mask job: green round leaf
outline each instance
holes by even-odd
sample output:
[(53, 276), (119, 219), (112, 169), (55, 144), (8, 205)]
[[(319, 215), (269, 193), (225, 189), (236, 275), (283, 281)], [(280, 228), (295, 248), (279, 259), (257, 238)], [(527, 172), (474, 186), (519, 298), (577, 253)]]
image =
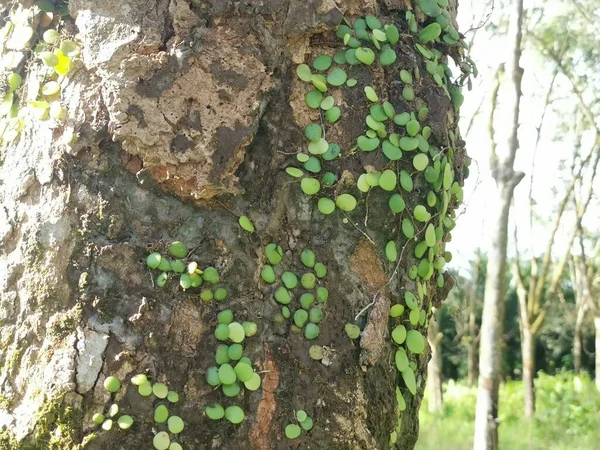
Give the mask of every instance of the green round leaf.
[(328, 70), (332, 63), (332, 58), (328, 55), (320, 55), (314, 59), (312, 64), (314, 68), (320, 71), (323, 71)]
[(313, 195), (319, 192), (320, 188), (320, 183), (317, 179), (308, 177), (307, 178), (303, 178), (301, 182), (301, 188), (303, 192), (307, 195)]
[(312, 73), (310, 67), (306, 64), (301, 64), (297, 66), (296, 71), (297, 75), (299, 79), (306, 82), (310, 82), (311, 81)]
[(307, 311), (303, 309), (299, 309), (294, 313), (293, 318), (294, 323), (297, 327), (301, 328), (305, 325), (308, 320), (309, 315)]
[(145, 382), (138, 386), (138, 392), (141, 396), (146, 397), (152, 395), (152, 384), (148, 381)]
[(311, 156), (304, 164), (304, 168), (308, 171), (314, 173), (319, 173), (321, 170), (321, 163), (319, 159), (313, 156)]
[(146, 262), (148, 267), (152, 269), (157, 269), (160, 264), (162, 257), (159, 253), (155, 252), (148, 255)]
[(304, 130), (304, 134), (307, 139), (311, 141), (317, 141), (322, 138), (322, 128), (320, 124), (312, 123), (308, 125), (307, 125)]
[(239, 223), (242, 228), (246, 231), (251, 233), (255, 231), (255, 227), (251, 221), (248, 217), (244, 215), (239, 218)]
[(410, 368), (407, 368), (403, 371), (401, 373), (406, 386), (411, 394), (416, 395), (416, 382), (413, 370), (409, 367)]
[(302, 177), (304, 173), (300, 169), (293, 167), (287, 167), (286, 169), (286, 173), (291, 176), (295, 178), (300, 178)]
[(414, 236), (415, 232), (414, 227), (410, 219), (406, 218), (404, 218), (402, 222), (402, 229), (403, 233), (407, 239), (412, 239)]
[(391, 262), (393, 262), (397, 261), (397, 249), (396, 245), (394, 241), (389, 241), (386, 246), (385, 251), (387, 259)]
[(376, 103), (379, 99), (374, 89), (370, 86), (366, 86), (364, 89), (365, 94), (370, 101)]
[(54, 44), (59, 40), (60, 36), (60, 35), (57, 30), (51, 29), (47, 29), (43, 34), (43, 41), (49, 44)]
[(54, 81), (51, 81), (44, 84), (41, 89), (41, 93), (46, 96), (50, 96), (55, 94), (59, 92), (60, 90), (60, 86), (58, 82)]
[(296, 275), (289, 271), (285, 271), (281, 276), (282, 281), (284, 285), (287, 289), (292, 289), (296, 288), (298, 283), (298, 279)]
[(427, 155), (423, 153), (418, 153), (413, 159), (413, 164), (414, 168), (418, 171), (424, 171), (427, 167), (429, 163), (429, 159)]
[(267, 259), (271, 265), (276, 265), (280, 263), (283, 256), (283, 249), (278, 245), (274, 243), (270, 243), (265, 247), (264, 252)]
[(326, 111), (325, 118), (327, 122), (331, 123), (335, 123), (340, 118), (341, 114), (341, 110), (338, 106), (333, 106), (333, 107)]
[(372, 151), (378, 148), (381, 141), (377, 138), (369, 138), (363, 135), (362, 135), (358, 137), (357, 142), (358, 147), (363, 151), (368, 152)]
[(218, 372), (219, 379), (221, 383), (226, 384), (233, 384), (237, 379), (236, 373), (231, 365), (226, 363), (219, 367)]
[(393, 305), (390, 309), (390, 316), (394, 318), (400, 317), (404, 312), (405, 309), (403, 305), (399, 304), (395, 304), (397, 305)]
[(386, 37), (388, 42), (393, 45), (397, 43), (399, 40), (399, 32), (396, 26), (392, 24), (386, 27), (385, 31)]
[(343, 69), (339, 68), (333, 68), (329, 73), (327, 77), (327, 81), (330, 85), (337, 86), (342, 86), (347, 80), (347, 74)]
[(342, 194), (336, 198), (336, 206), (340, 209), (347, 212), (353, 211), (356, 208), (357, 204), (355, 197), (349, 194)]
[(325, 153), (328, 149), (329, 145), (327, 141), (322, 138), (315, 141), (311, 141), (308, 146), (308, 150), (310, 154), (317, 155), (321, 155)]
[(212, 404), (214, 405), (210, 405), (205, 408), (205, 412), (208, 417), (213, 420), (219, 420), (223, 418), (225, 414), (225, 411), (223, 407), (219, 404)]
[(414, 210), (413, 214), (415, 219), (419, 221), (420, 222), (426, 222), (431, 219), (431, 214), (427, 211), (426, 207), (422, 205), (417, 205)]
[[(392, 334), (392, 339), (399, 345), (403, 344), (406, 338), (407, 332), (406, 333), (406, 328), (402, 325), (398, 325), (393, 329)], [(402, 307), (402, 305), (396, 305), (394, 306)]]
[(183, 243), (179, 241), (176, 241), (171, 243), (169, 247), (169, 251), (173, 256), (177, 258), (182, 259), (186, 257), (188, 253), (188, 249), (187, 248)]
[(323, 111), (327, 111), (333, 108), (335, 101), (331, 95), (329, 97), (325, 97), (321, 103), (321, 108)]
[(388, 191), (392, 191), (396, 188), (397, 182), (397, 177), (394, 171), (388, 169), (383, 171), (379, 179), (379, 186), (384, 190)]
[(401, 195), (397, 193), (394, 193), (390, 198), (388, 203), (390, 208), (393, 212), (397, 214), (402, 212), (405, 208), (405, 202)]
[(319, 108), (324, 96), (323, 97), (323, 93), (318, 90), (313, 90), (308, 92), (305, 96), (305, 101), (306, 103), (310, 108), (317, 109)]
[[(233, 322), (228, 325), (229, 329), (229, 338), (232, 342), (236, 343), (240, 343), (244, 341), (245, 337), (245, 332), (243, 326), (237, 322)], [(230, 382), (225, 384), (231, 384)]]
[(265, 265), (261, 271), (261, 276), (265, 282), (269, 283), (270, 284), (275, 282), (276, 276), (272, 266), (268, 265)]
[(152, 387), (153, 393), (154, 395), (160, 399), (162, 399), (166, 398), (168, 394), (168, 390), (167, 386), (163, 383), (154, 383)]
[(229, 421), (234, 424), (238, 424), (242, 422), (243, 421), (245, 416), (243, 410), (238, 406), (230, 406), (226, 408), (224, 417)]
[(318, 210), (323, 214), (327, 215), (332, 214), (335, 209), (335, 204), (331, 199), (327, 198), (320, 198), (318, 202)]
[(254, 373), (251, 379), (248, 381), (244, 383), (245, 388), (251, 391), (257, 391), (261, 384), (261, 381), (260, 376), (256, 373)]
[(382, 25), (380, 21), (375, 16), (371, 15), (367, 15), (366, 17), (365, 15), (365, 20), (368, 27), (372, 30), (381, 29)]
[(313, 427), (313, 420), (311, 417), (307, 417), (305, 420), (300, 422), (300, 425), (304, 431), (310, 431)]
[(409, 367), (409, 361), (406, 353), (404, 349), (400, 348), (395, 353), (395, 361), (396, 367), (398, 371), (402, 372), (408, 369)]
[(170, 439), (168, 433), (164, 431), (161, 431), (156, 434), (153, 439), (153, 445), (156, 450), (167, 450), (169, 447), (170, 443)]
[(286, 305), (290, 303), (291, 301), (291, 296), (290, 294), (285, 287), (281, 286), (275, 290), (274, 295), (275, 300), (281, 304)]
[[(425, 346), (425, 340), (421, 333), (415, 330), (409, 330), (406, 335), (406, 343), (407, 347), (412, 353), (419, 354), (423, 353)], [(416, 308), (412, 311), (417, 311), (418, 314), (419, 312)]]
[(392, 64), (396, 61), (397, 57), (397, 56), (394, 50), (388, 45), (384, 45), (381, 52), (379, 57), (379, 61), (382, 66), (387, 66)]
[(254, 374), (254, 372), (251, 366), (245, 363), (241, 362), (237, 363), (234, 369), (238, 379), (243, 382), (245, 382), (250, 381), (250, 380)]
[(368, 65), (372, 65), (375, 59), (375, 53), (370, 48), (366, 47), (360, 47), (355, 50), (355, 55), (358, 60), (364, 64)]
[(110, 376), (105, 379), (104, 384), (104, 388), (109, 392), (113, 393), (117, 392), (120, 388), (121, 387), (121, 383), (119, 379), (114, 376)]
[(309, 268), (313, 268), (316, 262), (316, 257), (315, 253), (311, 250), (310, 249), (307, 249), (303, 250), (300, 257), (303, 264), (304, 265)]
[(304, 333), (306, 339), (311, 340), (315, 339), (319, 336), (320, 332), (319, 326), (313, 323), (308, 323), (305, 328)]
[(284, 432), (286, 437), (291, 440), (295, 439), (299, 437), (302, 431), (302, 430), (299, 425), (294, 424), (290, 424), (285, 427), (285, 431)]
[(344, 329), (346, 333), (350, 339), (357, 339), (360, 335), (361, 330), (360, 329), (357, 325), (349, 323), (347, 323), (344, 328)]
[(164, 405), (160, 405), (155, 408), (154, 415), (154, 421), (157, 423), (163, 423), (167, 421), (169, 415), (168, 408)]

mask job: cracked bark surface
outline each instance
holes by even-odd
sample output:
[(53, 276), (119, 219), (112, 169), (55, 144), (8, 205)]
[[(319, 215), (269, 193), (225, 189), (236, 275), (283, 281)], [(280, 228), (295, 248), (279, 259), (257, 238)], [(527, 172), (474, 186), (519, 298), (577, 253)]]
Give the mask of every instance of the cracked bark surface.
[[(367, 222), (362, 205), (354, 218), (377, 244), (374, 248), (357, 228), (342, 223), (343, 216), (324, 218), (282, 171), (297, 151), (306, 145), (301, 129), (318, 117), (303, 106), (304, 88), (296, 78), (293, 66), (338, 46), (333, 31), (343, 18), (372, 13), (399, 24), (410, 1), (265, 0), (232, 2), (221, 0), (71, 0), (66, 30), (82, 42), (82, 58), (73, 68), (62, 96), (69, 115), (66, 124), (80, 134), (73, 147), (65, 147), (60, 139), (63, 128), (30, 122), (17, 144), (1, 149), (0, 208), (0, 338), (0, 424), (25, 448), (76, 448), (97, 430), (90, 417), (111, 402), (101, 383), (111, 374), (124, 381), (143, 370), (181, 394), (177, 412), (187, 422), (181, 441), (186, 449), (385, 449), (398, 420), (395, 392), (398, 381), (387, 324), (389, 304), (415, 285), (405, 272), (414, 262), (412, 243), (396, 274), (381, 254), (394, 221), (371, 213)], [(206, 368), (214, 363), (214, 318), (221, 305), (199, 303), (197, 291), (185, 293), (173, 286), (157, 291), (144, 262), (149, 250), (176, 239), (187, 243), (201, 263), (217, 267), (230, 293), (227, 305), (238, 317), (258, 323), (259, 335), (247, 341), (245, 351), (264, 373), (262, 390), (244, 393), (237, 402), (248, 416), (241, 425), (209, 421), (201, 412), (216, 397), (203, 378)], [(328, 368), (308, 357), (310, 343), (270, 320), (278, 308), (259, 276), (265, 244), (279, 241), (291, 262), (305, 248), (312, 248), (328, 268), (327, 286), (331, 294), (318, 343), (336, 350)], [(152, 439), (152, 402), (144, 402), (130, 385), (115, 396), (122, 410), (136, 416), (136, 424), (128, 433), (101, 433), (84, 448), (147, 449)], [(362, 131), (365, 112), (360, 92), (346, 91), (342, 98), (344, 114), (331, 137), (346, 151)], [(429, 354), (418, 358), (418, 396), (409, 395), (396, 448), (412, 449), (418, 434), (418, 416)], [(443, 141), (454, 119), (449, 101), (430, 79), (416, 89), (429, 105), (434, 136)], [(296, 441), (286, 440), (282, 432), (297, 409), (304, 409), (314, 418), (315, 428)], [(378, 163), (366, 154), (339, 166), (340, 189), (353, 190), (361, 167)], [(366, 334), (360, 345), (349, 340), (343, 328), (383, 288), (374, 305), (361, 318)], [(51, 400), (81, 413), (67, 427), (56, 414), (47, 424), (39, 414)], [(355, 74), (367, 83), (384, 82), (397, 107), (405, 106), (399, 89), (383, 74), (357, 68)], [(412, 48), (413, 36), (401, 36), (399, 63), (411, 68), (425, 65)], [(239, 229), (237, 215), (248, 214), (260, 233), (249, 235)], [(430, 285), (428, 304), (439, 304), (447, 292)], [(369, 210), (385, 209), (387, 200), (371, 198)], [(413, 195), (424, 202), (428, 191), (422, 186)], [(462, 173), (463, 158), (457, 158), (456, 173)]]

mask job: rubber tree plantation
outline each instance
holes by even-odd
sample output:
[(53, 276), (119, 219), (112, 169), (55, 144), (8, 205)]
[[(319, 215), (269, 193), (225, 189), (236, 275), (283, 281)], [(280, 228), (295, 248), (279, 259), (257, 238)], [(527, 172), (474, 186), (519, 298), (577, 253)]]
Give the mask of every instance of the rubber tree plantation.
[(429, 353), (426, 337), (429, 320), (453, 284), (443, 268), (453, 255), (446, 252), (469, 163), (457, 125), (462, 98), (461, 89), (478, 73), (455, 22), (456, 3), (448, 0), (331, 1), (327, 0), (222, 1), (180, 0), (12, 0), (3, 3), (0, 37), (3, 85), (0, 113), (0, 265), (0, 428), (0, 449), (71, 449), (412, 449), (418, 435), (418, 412), (423, 394)]

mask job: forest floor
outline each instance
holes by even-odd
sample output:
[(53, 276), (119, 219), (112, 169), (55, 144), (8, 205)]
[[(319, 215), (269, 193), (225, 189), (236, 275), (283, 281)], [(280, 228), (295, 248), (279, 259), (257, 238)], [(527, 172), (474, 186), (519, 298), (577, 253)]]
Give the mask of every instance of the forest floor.
[[(525, 421), (523, 414), (523, 404), (522, 383), (518, 381), (509, 381), (501, 386), (500, 397), (500, 416), (501, 424), (499, 429), (500, 449), (506, 450), (600, 450), (600, 430), (597, 413), (600, 409), (600, 394), (589, 376), (584, 375), (578, 376), (566, 372), (552, 376), (540, 372), (535, 382), (537, 398), (536, 402), (537, 410), (533, 421)], [(469, 388), (465, 382), (451, 382), (444, 384), (444, 408), (440, 414), (429, 414), (427, 406), (427, 398), (423, 403), (420, 414), (421, 428), (416, 450), (472, 450), (476, 397), (476, 388)]]

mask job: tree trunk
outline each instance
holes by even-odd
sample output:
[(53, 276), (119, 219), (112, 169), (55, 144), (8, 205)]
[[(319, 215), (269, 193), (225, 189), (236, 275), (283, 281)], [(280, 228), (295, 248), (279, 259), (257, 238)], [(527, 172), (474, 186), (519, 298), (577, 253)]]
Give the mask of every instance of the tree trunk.
[(594, 317), (595, 333), (595, 381), (597, 389), (600, 390), (600, 317)]
[[(41, 14), (27, 2), (12, 1), (3, 12), (36, 28), (30, 44), (33, 49), (47, 28), (58, 29), (64, 52), (50, 49), (63, 66), (70, 60), (70, 73), (60, 81), (59, 97), (67, 115), (41, 121), (48, 110), (34, 85), (57, 78), (28, 50), (17, 68), (28, 85), (16, 92), (23, 109), (32, 111), (18, 137), (3, 144), (0, 156), (0, 311), (2, 339), (0, 365), (0, 447), (67, 449), (149, 449), (156, 433), (166, 431), (165, 423), (153, 423), (154, 408), (163, 403), (186, 423), (184, 431), (169, 437), (186, 448), (275, 449), (368, 449), (413, 448), (418, 435), (418, 412), (425, 383), (427, 358), (418, 345), (407, 351), (410, 367), (396, 372), (393, 357), (398, 348), (390, 337), (390, 329), (400, 322), (424, 336), (432, 306), (441, 303), (451, 286), (450, 277), (441, 275), (447, 231), (422, 262), (414, 257), (416, 243), (424, 238), (427, 222), (414, 222), (416, 239), (405, 239), (399, 224), (412, 218), (416, 205), (427, 205), (427, 191), (436, 190), (437, 205), (428, 209), (437, 228), (452, 221), (465, 161), (457, 116), (446, 93), (427, 72), (426, 61), (415, 48), (416, 37), (405, 27), (406, 2), (300, 0), (257, 2), (162, 0), (69, 0), (65, 20)], [(307, 108), (305, 94), (314, 89), (296, 77), (297, 65), (345, 47), (334, 31), (344, 17), (351, 19), (370, 13), (401, 29), (395, 64), (341, 65), (359, 85), (328, 88), (343, 115), (334, 126), (321, 110)], [(371, 104), (364, 96), (364, 86), (373, 86), (381, 101), (390, 100), (398, 113), (430, 108), (420, 124), (432, 127), (429, 153), (451, 177), (434, 189), (413, 166), (413, 151), (400, 160), (388, 161), (380, 151), (368, 153), (355, 148)], [(312, 249), (328, 273), (315, 281), (322, 289), (314, 317), (323, 312), (319, 336), (311, 340), (282, 316), (282, 306), (274, 300), (275, 285), (264, 282), (260, 275), (269, 257), (276, 271), (312, 272), (299, 260), (304, 249)], [(244, 351), (262, 387), (230, 396), (208, 384), (218, 345), (217, 312), (232, 309), (236, 322), (253, 321), (259, 330), (243, 342)], [(321, 124), (326, 139), (341, 146), (341, 158), (315, 160), (335, 177), (325, 176), (319, 196), (304, 195), (298, 181), (285, 173), (286, 166), (302, 167), (295, 155), (309, 146), (303, 130), (310, 123)], [(363, 194), (355, 185), (365, 170), (412, 174), (413, 193), (394, 188), (406, 201), (406, 211), (393, 216), (388, 205), (392, 193), (379, 188)], [(177, 256), (206, 270), (203, 288), (190, 288), (174, 260), (164, 288), (160, 272), (146, 267), (147, 254), (158, 251), (165, 258), (172, 241), (182, 241), (190, 251)], [(129, 430), (104, 430), (92, 422), (93, 413), (107, 413), (113, 402), (135, 421)], [(390, 321), (390, 305), (403, 302), (407, 290), (414, 292), (422, 319), (412, 326), (407, 315)], [(215, 403), (243, 408), (245, 419), (238, 424), (207, 418), (204, 408)], [(314, 419), (313, 429), (291, 442), (283, 433), (301, 409)], [(141, 396), (129, 379), (143, 373), (154, 383), (156, 396)], [(397, 72), (403, 68), (413, 73), (415, 101), (411, 101)], [(327, 215), (317, 210), (317, 197), (339, 199), (338, 209)], [(82, 54), (67, 56), (65, 39), (76, 35)], [(177, 404), (163, 401), (160, 382), (180, 395)], [(389, 240), (397, 242), (398, 262), (388, 262), (385, 249)], [(353, 341), (344, 331), (346, 323), (356, 323), (363, 332)], [(278, 250), (265, 254), (265, 246), (280, 243), (284, 260), (276, 266)], [(118, 376), (122, 385), (115, 394), (104, 389), (114, 380)], [(359, 201), (356, 210), (349, 207), (342, 194), (351, 194)], [(405, 133), (405, 129), (387, 121), (388, 132)], [(15, 41), (29, 33), (17, 23)], [(225, 327), (232, 350), (234, 328)], [(300, 303), (293, 299), (288, 307), (300, 311)], [(458, 46), (446, 46), (459, 59)], [(193, 277), (199, 276), (193, 264), (187, 267)], [(321, 141), (308, 148), (319, 154)], [(27, 95), (38, 102), (25, 107)], [(311, 275), (301, 281), (310, 290)], [(317, 76), (314, 87), (326, 84)]]
[(498, 446), (498, 428), (499, 386), (501, 379), (501, 364), (507, 258), (508, 224), (510, 208), (514, 190), (525, 174), (514, 170), (514, 162), (519, 145), (518, 136), (522, 74), (520, 65), (523, 13), (523, 0), (518, 0), (516, 4), (516, 14), (511, 15), (509, 51), (506, 63), (506, 72), (511, 77), (503, 97), (503, 102), (510, 107), (511, 126), (500, 126), (502, 147), (501, 152), (496, 148), (494, 118), (498, 95), (499, 85), (493, 96), (492, 109), (489, 126), (492, 143), (490, 163), (493, 178), (496, 182), (495, 196), (490, 203), (495, 206), (490, 214), (488, 242), (489, 246), (484, 301), (480, 336), (479, 377), (476, 410), (474, 441), (474, 450), (496, 450)]
[(522, 378), (523, 382), (524, 396), (524, 406), (525, 418), (532, 419), (535, 411), (535, 389), (534, 385), (535, 371), (535, 337), (526, 326), (522, 331), (522, 354), (523, 374)]
[(501, 356), (503, 341), (503, 328), (505, 285), (509, 210), (515, 184), (511, 187), (498, 186), (499, 195), (496, 202), (503, 207), (491, 212), (497, 214), (488, 226), (490, 230), (490, 246), (488, 252), (488, 258), (484, 302), (480, 335), (479, 375), (476, 410), (474, 450), (494, 450), (498, 448), (497, 422), (499, 398), (499, 385), (501, 381)]
[(469, 320), (468, 325), (469, 335), (469, 339), (467, 347), (468, 369), (468, 382), (469, 386), (474, 386), (478, 375), (477, 366), (477, 332), (475, 306), (477, 299), (477, 289), (481, 264), (481, 252), (478, 248), (474, 265), (472, 286), (471, 288), (469, 298)]
[(441, 411), (443, 402), (442, 389), (442, 354), (441, 343), (442, 335), (439, 330), (439, 323), (432, 317), (429, 324), (428, 333), (428, 340), (431, 350), (431, 358), (428, 364), (427, 371), (427, 385), (429, 390), (428, 401), (428, 410), (432, 413), (437, 413)]
[[(573, 343), (573, 353), (574, 361), (573, 359), (575, 373), (579, 374), (581, 370), (582, 356), (582, 330), (587, 308), (582, 304), (577, 304), (577, 314), (575, 325)], [(577, 303), (584, 301), (582, 299)]]
[(468, 370), (468, 378), (467, 378), (469, 386), (474, 386), (477, 379), (477, 346), (475, 342), (470, 342), (467, 346)]

